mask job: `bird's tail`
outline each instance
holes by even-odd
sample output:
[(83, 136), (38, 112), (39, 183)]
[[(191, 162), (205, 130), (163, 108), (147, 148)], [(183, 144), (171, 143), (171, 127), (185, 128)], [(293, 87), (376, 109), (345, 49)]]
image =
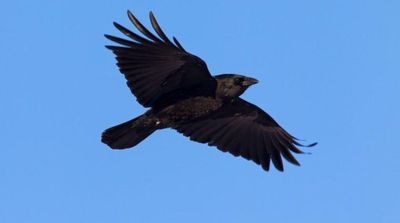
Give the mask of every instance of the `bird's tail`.
[(150, 125), (146, 121), (147, 118), (145, 114), (135, 118), (131, 120), (105, 130), (102, 134), (102, 142), (106, 144), (113, 149), (125, 149), (133, 147), (139, 143), (155, 131), (158, 128), (154, 125)]

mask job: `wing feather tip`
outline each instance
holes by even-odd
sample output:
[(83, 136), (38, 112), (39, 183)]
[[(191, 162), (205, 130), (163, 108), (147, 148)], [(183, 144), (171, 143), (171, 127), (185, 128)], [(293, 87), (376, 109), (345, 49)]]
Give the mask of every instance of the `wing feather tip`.
[(187, 52), (180, 43), (174, 35), (173, 40), (177, 47), (183, 51), (183, 52)]
[(134, 15), (130, 10), (127, 10), (127, 13), (128, 17), (133, 24), (139, 29), (141, 29), (137, 27), (141, 27), (141, 24), (140, 23)]
[(133, 17), (133, 14), (128, 8), (127, 13), (128, 16), (132, 15)]
[(128, 28), (126, 28), (120, 24), (114, 21), (113, 24), (115, 28), (116, 28), (121, 32), (126, 35), (127, 29)]
[(117, 37), (107, 34), (103, 34), (105, 35), (103, 36), (109, 40), (114, 41), (112, 42), (116, 42), (115, 39), (116, 41)]
[(290, 163), (292, 163), (292, 164), (297, 166), (301, 166), (301, 164), (295, 159), (293, 160), (291, 160)]
[(113, 51), (114, 50), (114, 46), (110, 45), (105, 45), (105, 49), (106, 48)]
[(281, 167), (279, 167), (275, 166), (276, 169), (280, 172), (284, 172), (284, 170), (283, 166)]
[(315, 142), (307, 145), (299, 143), (300, 142), (294, 141), (293, 144), (294, 144), (301, 147), (307, 147), (307, 148), (316, 146), (318, 143), (319, 142)]
[(313, 147), (317, 145), (318, 143), (319, 142), (315, 142), (313, 143), (312, 143), (308, 145), (304, 146), (307, 147)]
[(114, 21), (113, 22), (113, 26), (117, 28), (121, 26), (120, 24)]
[(269, 172), (270, 167), (265, 165), (261, 165), (262, 169), (267, 172)]

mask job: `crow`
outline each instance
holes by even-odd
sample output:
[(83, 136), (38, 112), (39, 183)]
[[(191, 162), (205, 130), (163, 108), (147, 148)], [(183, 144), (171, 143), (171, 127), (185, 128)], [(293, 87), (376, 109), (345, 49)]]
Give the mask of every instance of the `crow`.
[(149, 14), (151, 24), (157, 36), (151, 32), (128, 10), (128, 18), (143, 35), (139, 35), (117, 23), (113, 23), (116, 28), (131, 39), (129, 40), (105, 34), (106, 38), (120, 45), (118, 46), (106, 45), (115, 55), (120, 72), (126, 77), (128, 87), (141, 105), (149, 109), (147, 112), (131, 120), (105, 130), (102, 134), (102, 142), (106, 144), (113, 149), (127, 149), (135, 146), (155, 131), (166, 128), (172, 128), (195, 141), (217, 147), (220, 150), (253, 161), (267, 171), (270, 169), (270, 160), (278, 171), (283, 171), (282, 157), (294, 165), (300, 165), (292, 153), (304, 153), (297, 147), (302, 146), (310, 147), (317, 144), (304, 145), (300, 144), (297, 139), (284, 130), (273, 118), (257, 106), (250, 103), (239, 96), (251, 86), (259, 82), (256, 79), (238, 74), (224, 74), (212, 76), (209, 71), (205, 62), (200, 58), (186, 51), (174, 36), (172, 41), (167, 37), (160, 27), (152, 12)]

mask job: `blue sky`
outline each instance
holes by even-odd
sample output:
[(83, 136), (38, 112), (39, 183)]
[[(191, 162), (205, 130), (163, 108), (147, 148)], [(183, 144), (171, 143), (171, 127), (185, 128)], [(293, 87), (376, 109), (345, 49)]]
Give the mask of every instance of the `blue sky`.
[[(400, 87), (400, 5), (399, 1), (209, 1), (100, 1), (54, 0), (24, 1), (17, 0), (4, 3), (1, 8), (0, 65), (1, 136), (0, 175), (0, 223), (89, 222), (275, 222), (400, 222), (400, 167), (399, 163)], [(134, 149), (114, 152), (100, 142), (100, 134), (104, 129), (132, 118), (145, 110), (135, 101), (117, 68), (112, 54), (102, 46), (110, 43), (103, 37), (104, 33), (119, 35), (112, 25), (113, 20), (132, 28), (126, 16), (126, 9), (131, 9), (144, 24), (149, 25), (148, 12), (152, 10), (168, 36), (176, 36), (187, 50), (203, 58), (213, 73), (239, 73), (256, 77), (261, 83), (250, 88), (243, 96), (267, 111), (291, 133), (310, 142), (319, 141), (319, 146), (306, 150), (313, 154), (296, 156), (303, 166), (299, 168), (286, 163), (284, 174), (274, 170), (267, 173), (251, 162), (231, 156), (208, 146), (192, 142), (172, 130), (158, 131)]]

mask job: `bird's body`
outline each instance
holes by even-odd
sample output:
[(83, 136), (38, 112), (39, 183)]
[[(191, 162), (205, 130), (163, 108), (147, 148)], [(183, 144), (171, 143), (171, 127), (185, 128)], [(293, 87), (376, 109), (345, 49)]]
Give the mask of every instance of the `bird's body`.
[(227, 74), (212, 76), (203, 60), (185, 51), (178, 41), (173, 37), (174, 44), (166, 37), (151, 12), (150, 19), (153, 27), (159, 37), (155, 36), (148, 30), (128, 11), (128, 16), (139, 31), (148, 38), (142, 37), (114, 22), (115, 27), (135, 41), (126, 40), (106, 34), (107, 38), (124, 46), (106, 46), (116, 54), (117, 64), (127, 80), (128, 86), (141, 104), (149, 109), (146, 113), (129, 121), (108, 129), (102, 134), (102, 141), (114, 149), (125, 149), (135, 146), (156, 130), (167, 128), (172, 128), (196, 141), (214, 146), (223, 151), (252, 160), (268, 171), (271, 159), (277, 170), (283, 170), (281, 155), (292, 164), (300, 165), (290, 152), (301, 153), (297, 146), (301, 145), (266, 113), (256, 106), (240, 98), (241, 94), (250, 86), (258, 82), (256, 79), (236, 74)]
[(162, 109), (160, 111), (152, 112), (153, 115), (159, 118), (159, 123), (160, 121), (161, 126), (172, 127), (177, 126), (183, 123), (192, 121), (199, 118), (204, 117), (217, 110), (222, 106), (223, 102), (222, 100), (217, 98), (211, 97), (206, 97), (199, 96), (187, 99), (177, 102)]

